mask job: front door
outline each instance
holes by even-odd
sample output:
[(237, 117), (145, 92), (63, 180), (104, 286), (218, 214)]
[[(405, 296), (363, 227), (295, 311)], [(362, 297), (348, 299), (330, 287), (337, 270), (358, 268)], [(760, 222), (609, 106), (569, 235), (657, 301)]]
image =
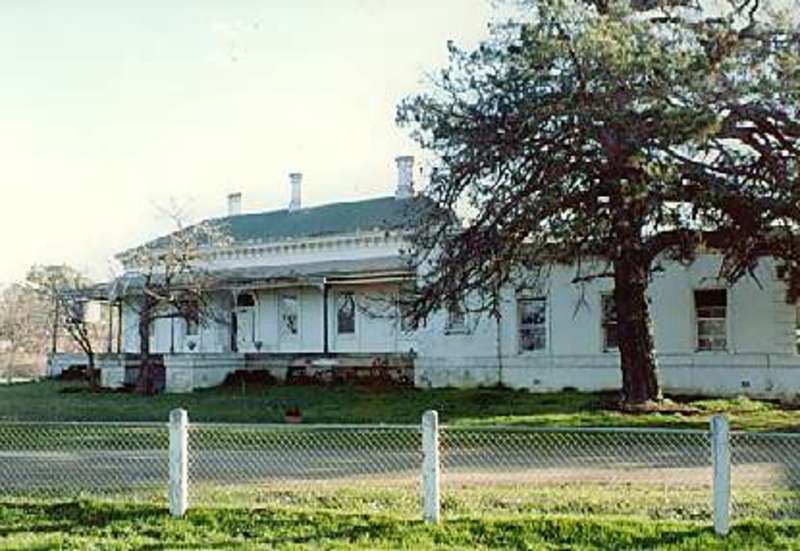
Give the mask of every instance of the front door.
[(279, 351), (290, 352), (299, 351), (300, 343), (300, 312), (298, 296), (295, 292), (282, 292), (279, 297)]
[(234, 312), (235, 322), (235, 339), (237, 351), (242, 352), (249, 352), (253, 351), (256, 338), (256, 312), (255, 297), (250, 293), (243, 293), (237, 296), (237, 305)]

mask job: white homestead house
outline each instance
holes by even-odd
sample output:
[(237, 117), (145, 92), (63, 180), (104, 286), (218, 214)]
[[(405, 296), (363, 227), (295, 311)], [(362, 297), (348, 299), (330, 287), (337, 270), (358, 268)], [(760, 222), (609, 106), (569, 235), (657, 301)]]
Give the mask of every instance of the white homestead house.
[[(241, 194), (230, 195), (226, 222), (234, 242), (211, 256), (210, 266), (226, 284), (212, 297), (221, 321), (198, 325), (179, 319), (157, 319), (152, 329), (151, 350), (163, 356), (166, 392), (182, 392), (218, 385), (233, 371), (267, 369), (279, 379), (299, 370), (306, 375), (350, 369), (393, 370), (392, 378), (413, 381), (417, 387), (457, 387), (498, 384), (535, 391), (619, 389), (621, 381), (610, 280), (575, 286), (573, 267), (556, 267), (533, 288), (504, 289), (501, 320), (470, 313), (468, 307), (438, 314), (414, 331), (403, 320), (399, 295), (402, 285), (417, 278), (402, 254), (424, 198), (415, 195), (412, 182), (413, 157), (398, 157), (398, 184), (392, 196), (306, 208), (302, 206), (302, 175), (290, 174), (291, 200), (287, 210), (243, 214)], [(800, 365), (797, 306), (786, 302), (781, 267), (765, 257), (754, 275), (730, 287), (717, 278), (721, 258), (710, 251), (688, 265), (666, 263), (650, 287), (652, 317), (661, 379), (665, 392), (724, 395), (739, 394), (779, 397), (800, 394)], [(139, 349), (136, 310), (112, 307), (110, 317), (118, 330), (109, 332), (108, 353), (99, 356), (103, 386), (118, 387), (134, 380)], [(55, 355), (50, 359), (53, 373), (72, 357)]]

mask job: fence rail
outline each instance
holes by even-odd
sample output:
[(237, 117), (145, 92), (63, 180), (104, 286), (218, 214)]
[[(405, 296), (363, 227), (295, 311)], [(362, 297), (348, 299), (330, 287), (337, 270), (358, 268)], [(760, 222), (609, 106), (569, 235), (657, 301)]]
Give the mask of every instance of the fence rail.
[(174, 514), (182, 514), (187, 504), (214, 507), (263, 505), (344, 508), (351, 511), (379, 511), (436, 521), (457, 516), (526, 513), (617, 514), (676, 519), (713, 520), (719, 533), (726, 533), (729, 510), (733, 518), (800, 518), (800, 434), (727, 433), (727, 422), (718, 418), (709, 430), (635, 429), (546, 429), (518, 427), (440, 427), (432, 411), (421, 425), (270, 425), (183, 423), (0, 423), (0, 499), (59, 499), (87, 496), (109, 499), (169, 501)]

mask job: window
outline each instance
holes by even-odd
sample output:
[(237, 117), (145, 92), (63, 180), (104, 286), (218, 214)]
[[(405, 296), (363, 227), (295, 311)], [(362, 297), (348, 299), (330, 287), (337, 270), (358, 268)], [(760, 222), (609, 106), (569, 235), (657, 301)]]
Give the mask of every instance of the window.
[(795, 335), (797, 353), (800, 354), (800, 302), (796, 307), (796, 312)]
[(529, 351), (544, 350), (547, 345), (547, 334), (546, 299), (542, 297), (534, 298), (518, 298), (518, 308), (519, 318), (518, 323), (520, 351)]
[(351, 292), (337, 294), (337, 304), (336, 308), (337, 322), (337, 333), (341, 335), (350, 335), (355, 334), (356, 324), (356, 306), (354, 294)]
[(189, 303), (185, 311), (186, 336), (197, 336), (199, 333), (199, 306), (195, 303)]
[(290, 294), (283, 294), (280, 298), (281, 326), (280, 329), (282, 336), (296, 336), (299, 331), (298, 300), (296, 295)]
[(244, 307), (255, 307), (255, 300), (254, 296), (250, 293), (242, 293), (237, 296), (237, 307), (243, 308)]
[(401, 333), (408, 333), (413, 332), (412, 315), (412, 298), (402, 295), (399, 296), (397, 305), (399, 320), (399, 325)]
[(466, 315), (463, 306), (455, 302), (448, 307), (447, 316), (446, 332), (453, 333), (466, 332)]
[(186, 336), (197, 336), (199, 332), (199, 322), (198, 317), (196, 313), (189, 315), (186, 319)]
[(698, 290), (694, 292), (697, 327), (697, 349), (711, 351), (727, 350), (727, 327), (726, 323), (727, 293), (725, 289), (714, 289), (712, 290)]
[(608, 351), (618, 349), (618, 322), (616, 306), (613, 294), (603, 294), (601, 297), (603, 344), (603, 350)]

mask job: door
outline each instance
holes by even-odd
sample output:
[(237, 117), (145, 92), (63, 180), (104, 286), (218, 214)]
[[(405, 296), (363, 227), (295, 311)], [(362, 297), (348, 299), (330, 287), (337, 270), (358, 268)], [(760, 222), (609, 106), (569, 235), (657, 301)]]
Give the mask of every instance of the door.
[(282, 292), (279, 297), (279, 311), (278, 330), (279, 350), (284, 351), (299, 351), (300, 347), (300, 317), (299, 298), (297, 293), (293, 292)]
[(251, 352), (254, 348), (254, 343), (256, 340), (256, 307), (254, 294), (248, 293), (242, 293), (237, 296), (237, 305), (235, 311), (235, 317), (236, 323), (235, 332), (237, 351), (242, 352)]

